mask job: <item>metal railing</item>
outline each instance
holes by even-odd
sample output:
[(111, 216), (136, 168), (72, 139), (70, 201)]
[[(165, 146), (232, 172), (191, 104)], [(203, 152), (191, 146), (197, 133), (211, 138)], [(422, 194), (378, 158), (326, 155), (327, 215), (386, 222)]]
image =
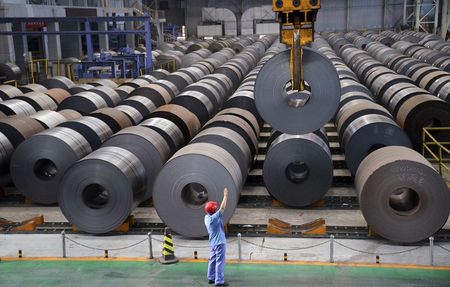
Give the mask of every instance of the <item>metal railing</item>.
[[(429, 158), (430, 162), (439, 164), (439, 173), (442, 177), (444, 169), (448, 173), (450, 173), (450, 166), (448, 165), (450, 162), (450, 149), (446, 147), (450, 147), (450, 142), (446, 142), (438, 141), (433, 133), (448, 133), (450, 136), (450, 127), (429, 127), (423, 128), (422, 141), (422, 154), (425, 158)], [(431, 155), (431, 158), (427, 157)]]

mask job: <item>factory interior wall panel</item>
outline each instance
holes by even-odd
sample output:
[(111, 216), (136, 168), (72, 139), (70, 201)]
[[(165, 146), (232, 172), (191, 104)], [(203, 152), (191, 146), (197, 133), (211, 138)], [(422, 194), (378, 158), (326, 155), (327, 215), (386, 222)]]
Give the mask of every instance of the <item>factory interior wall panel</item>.
[[(66, 58), (70, 57), (81, 58), (82, 54), (82, 45), (81, 36), (71, 35), (62, 35), (60, 36), (61, 42), (62, 58)], [(60, 22), (60, 29), (63, 30), (75, 30), (79, 29), (79, 24), (77, 23), (62, 22), (61, 24)]]
[[(0, 62), (15, 62), (16, 60), (16, 56), (14, 46), (13, 36), (0, 36), (0, 43), (2, 43), (0, 46)], [(0, 31), (12, 31), (12, 25), (8, 23), (4, 24), (0, 24)], [(1, 15), (2, 18), (5, 15)]]
[(256, 34), (275, 34), (279, 32), (279, 24), (277, 23), (256, 23)]
[(197, 25), (199, 25), (202, 21), (202, 8), (208, 6), (208, 0), (185, 0), (187, 1), (186, 10), (186, 30), (187, 36), (188, 38), (196, 35), (197, 31)]
[(223, 29), (222, 25), (198, 25), (197, 28), (197, 34), (199, 37), (208, 36), (223, 36)]

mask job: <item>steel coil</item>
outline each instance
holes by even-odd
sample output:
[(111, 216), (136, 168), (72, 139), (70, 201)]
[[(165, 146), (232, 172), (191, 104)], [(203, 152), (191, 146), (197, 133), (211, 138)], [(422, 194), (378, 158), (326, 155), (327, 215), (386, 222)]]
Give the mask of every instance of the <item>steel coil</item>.
[[(335, 114), (339, 103), (339, 99), (341, 92), (338, 75), (334, 67), (328, 59), (320, 54), (306, 47), (303, 51), (303, 68), (304, 78), (311, 90), (309, 101), (302, 97), (307, 96), (308, 92), (289, 94), (286, 90), (286, 85), (291, 78), (289, 66), (289, 50), (284, 51), (273, 57), (264, 65), (259, 74), (255, 84), (256, 106), (262, 118), (274, 128), (280, 131), (291, 134), (302, 134), (311, 132), (320, 128), (328, 122)], [(318, 109), (322, 112), (317, 113)], [(320, 79), (317, 75), (321, 75)]]
[(367, 156), (361, 164), (355, 177), (355, 184), (362, 213), (368, 224), (376, 233), (390, 240), (402, 242), (415, 242), (426, 239), (440, 229), (448, 219), (450, 210), (450, 194), (447, 186), (440, 176), (425, 158), (413, 150), (403, 147), (384, 147)]
[(269, 140), (268, 149), (264, 162), (263, 171), (264, 184), (271, 195), (276, 199), (288, 206), (301, 207), (309, 205), (321, 199), (327, 192), (333, 181), (333, 164), (326, 134), (324, 130), (302, 135), (291, 135), (274, 132)]

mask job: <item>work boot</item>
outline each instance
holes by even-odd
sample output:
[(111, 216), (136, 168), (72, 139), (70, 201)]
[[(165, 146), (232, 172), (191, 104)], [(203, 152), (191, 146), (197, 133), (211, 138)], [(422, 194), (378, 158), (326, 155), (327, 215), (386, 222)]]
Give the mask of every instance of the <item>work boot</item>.
[(222, 282), (224, 283), (217, 284), (214, 286), (228, 286), (230, 285), (226, 282)]
[(208, 280), (208, 284), (214, 284), (216, 282), (213, 280)]

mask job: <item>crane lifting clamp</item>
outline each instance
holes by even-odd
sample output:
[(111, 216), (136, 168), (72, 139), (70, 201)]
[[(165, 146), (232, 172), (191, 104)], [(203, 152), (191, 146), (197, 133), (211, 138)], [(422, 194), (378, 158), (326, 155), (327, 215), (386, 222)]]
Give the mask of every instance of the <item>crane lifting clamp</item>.
[(314, 40), (314, 23), (316, 20), (317, 13), (321, 6), (321, 0), (273, 0), (272, 10), (278, 13), (278, 19), (280, 26), (280, 34), (281, 42), (291, 47), (290, 62), (292, 85), (292, 90), (302, 91), (306, 88), (303, 81), (302, 62), (302, 47), (310, 43)]

